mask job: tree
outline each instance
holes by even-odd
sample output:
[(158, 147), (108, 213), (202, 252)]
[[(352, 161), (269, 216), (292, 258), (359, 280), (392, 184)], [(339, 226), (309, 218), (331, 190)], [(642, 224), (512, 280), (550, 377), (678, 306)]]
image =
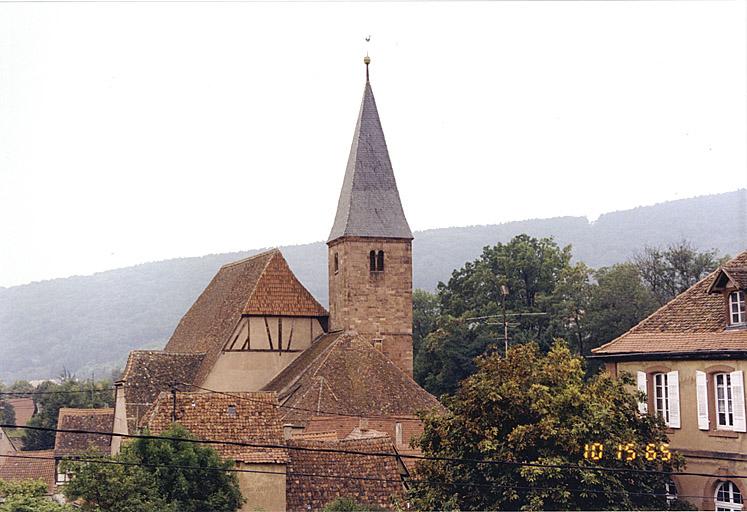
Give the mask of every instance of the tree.
[[(36, 391), (44, 393), (34, 395), (37, 412), (28, 423), (29, 426), (49, 428), (56, 428), (60, 408), (66, 407), (81, 408), (113, 407), (113, 394), (111, 382), (107, 380), (94, 383), (93, 381), (78, 381), (68, 377), (59, 385), (48, 380), (37, 387)], [(24, 450), (40, 450), (49, 449), (54, 446), (55, 432), (29, 430), (25, 431)]]
[(109, 459), (97, 454), (90, 454), (83, 457), (81, 461), (64, 461), (61, 470), (71, 473), (72, 477), (62, 490), (68, 500), (79, 502), (81, 509), (85, 512), (176, 512), (174, 505), (169, 503), (161, 496), (153, 473), (139, 465), (139, 461), (126, 448), (120, 456)]
[(0, 480), (0, 512), (72, 512), (76, 509), (66, 505), (61, 505), (48, 499), (46, 495), (47, 493), (47, 484), (39, 480), (15, 481), (12, 482)]
[(598, 284), (593, 287), (588, 315), (588, 322), (591, 335), (591, 348), (598, 346), (614, 339), (623, 334), (653, 312), (657, 307), (657, 301), (653, 294), (643, 283), (637, 266), (632, 263), (623, 263), (600, 269), (593, 274)]
[(421, 346), (425, 338), (430, 332), (434, 330), (439, 313), (439, 303), (436, 295), (420, 289), (413, 290), (413, 358), (416, 359)]
[(718, 259), (716, 250), (698, 252), (687, 240), (676, 244), (671, 245), (664, 249), (657, 247), (645, 247), (643, 251), (634, 257), (634, 262), (640, 273), (641, 277), (655, 297), (661, 306), (693, 285), (698, 281), (717, 268), (726, 258)]
[(566, 266), (561, 269), (553, 294), (549, 300), (549, 309), (553, 325), (553, 331), (556, 336), (571, 340), (577, 354), (583, 355), (587, 354), (589, 340), (591, 336), (588, 313), (592, 307), (594, 286), (591, 282), (592, 270), (583, 263), (578, 263), (572, 266)]
[[(231, 512), (239, 509), (244, 502), (235, 473), (230, 472), (233, 463), (223, 461), (212, 447), (191, 442), (153, 439), (138, 439), (124, 445), (119, 455), (111, 458), (92, 456), (86, 461), (67, 461), (64, 468), (73, 476), (64, 491), (68, 499), (81, 501), (84, 505), (84, 510), (102, 512), (170, 511), (189, 512)], [(177, 423), (161, 433), (164, 438), (195, 439), (185, 428)]]
[(380, 510), (380, 508), (361, 504), (351, 498), (346, 497), (342, 497), (334, 500), (325, 505), (321, 512), (370, 512)]
[[(418, 478), (411, 482), (411, 497), (416, 509), (463, 510), (653, 509), (667, 509), (664, 490), (668, 472), (682, 467), (683, 459), (676, 455), (669, 461), (648, 461), (642, 455), (631, 461), (620, 461), (613, 455), (596, 462), (586, 461), (583, 456), (585, 444), (599, 442), (608, 447), (633, 443), (638, 449), (652, 443), (658, 451), (658, 459), (665, 458), (661, 445), (667, 442), (664, 424), (660, 418), (637, 413), (637, 396), (625, 387), (633, 385), (630, 375), (618, 380), (603, 372), (585, 381), (583, 359), (572, 355), (565, 342), (556, 342), (545, 356), (536, 344), (529, 343), (511, 347), (506, 358), (495, 352), (479, 358), (477, 372), (462, 382), (455, 396), (444, 399), (448, 414), (432, 414), (424, 416), (424, 432), (418, 444), (425, 456), (451, 459), (419, 461), (417, 470)], [(601, 465), (631, 469), (661, 469), (663, 473), (603, 472), (592, 469)], [(542, 465), (569, 465), (574, 467), (564, 468), (520, 465), (527, 463)], [(506, 461), (510, 464), (480, 464), (473, 461)], [(452, 459), (470, 459), (469, 463)]]

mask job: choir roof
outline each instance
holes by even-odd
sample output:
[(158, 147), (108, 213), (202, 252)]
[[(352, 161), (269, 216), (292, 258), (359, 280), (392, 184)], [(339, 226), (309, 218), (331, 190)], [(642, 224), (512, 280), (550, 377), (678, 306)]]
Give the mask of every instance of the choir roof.
[(402, 207), (387, 147), (370, 82), (366, 81), (365, 87), (334, 222), (327, 242), (331, 242), (340, 237), (375, 237), (409, 239), (413, 238)]
[(418, 412), (442, 407), (438, 401), (401, 370), (367, 340), (354, 333), (335, 332), (323, 336), (307, 349), (262, 389), (277, 392), (281, 405), (281, 419), (284, 423), (307, 424), (312, 417), (321, 415), (402, 416), (414, 415)]

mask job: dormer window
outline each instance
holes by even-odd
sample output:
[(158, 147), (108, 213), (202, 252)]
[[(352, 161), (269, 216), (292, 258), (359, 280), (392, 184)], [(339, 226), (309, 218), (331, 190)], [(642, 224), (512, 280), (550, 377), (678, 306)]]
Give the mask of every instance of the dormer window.
[(743, 324), (747, 323), (747, 319), (745, 311), (745, 292), (740, 290), (741, 291), (736, 291), (729, 294), (729, 304), (730, 322), (732, 325), (739, 324)]
[(237, 412), (236, 405), (228, 405), (227, 409), (227, 413), (229, 417), (234, 418), (237, 416)]

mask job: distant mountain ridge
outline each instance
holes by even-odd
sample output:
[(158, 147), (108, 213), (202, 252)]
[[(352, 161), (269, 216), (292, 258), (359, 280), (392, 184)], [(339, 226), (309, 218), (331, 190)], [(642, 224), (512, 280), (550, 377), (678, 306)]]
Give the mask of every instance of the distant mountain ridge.
[[(262, 249), (153, 262), (94, 274), (39, 282), (0, 289), (0, 379), (7, 383), (21, 378), (32, 379), (58, 376), (63, 367), (86, 376), (93, 370), (100, 374), (122, 365), (129, 351), (136, 348), (162, 348), (178, 321), (205, 287), (221, 265), (257, 253)], [(496, 225), (442, 228), (416, 232), (413, 249), (415, 287), (433, 290), (439, 281), (446, 281), (453, 270), (476, 258), (484, 246), (507, 241), (521, 232), (537, 237), (553, 236), (560, 245), (572, 244), (574, 257), (595, 268), (625, 261), (647, 245), (665, 245), (686, 239), (699, 249), (716, 249), (722, 254), (735, 254), (747, 248), (747, 189), (732, 192), (679, 200), (605, 214), (592, 224), (585, 217), (564, 217), (519, 221)], [(281, 248), (293, 271), (323, 305), (327, 305), (326, 245), (322, 242)]]

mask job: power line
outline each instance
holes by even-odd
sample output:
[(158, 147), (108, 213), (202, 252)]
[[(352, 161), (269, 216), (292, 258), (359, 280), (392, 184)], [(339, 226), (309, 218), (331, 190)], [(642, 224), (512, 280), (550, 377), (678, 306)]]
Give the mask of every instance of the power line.
[[(497, 460), (485, 460), (449, 457), (439, 457), (409, 454), (403, 454), (396, 452), (382, 452), (313, 447), (305, 447), (282, 444), (262, 443), (254, 443), (239, 441), (226, 441), (207, 439), (195, 439), (137, 434), (127, 434), (77, 429), (61, 429), (31, 426), (15, 427), (16, 428), (62, 433), (96, 435), (137, 439), (184, 442), (213, 445), (224, 445), (257, 448), (282, 449), (313, 452), (346, 454), (350, 455), (405, 458), (409, 459), (468, 464), (479, 464), (550, 469), (585, 471), (614, 472), (676, 476), (697, 476), (742, 479), (747, 479), (747, 475), (720, 475), (708, 473), (690, 472), (678, 472), (648, 469), (632, 468), (619, 468), (604, 466), (583, 466), (571, 464), (550, 464)], [(11, 425), (0, 424), (0, 429)]]
[[(301, 476), (315, 478), (372, 481), (401, 484), (403, 481), (412, 484), (421, 484), (470, 487), (483, 487), (534, 491), (561, 490), (579, 493), (612, 494), (620, 494), (640, 496), (667, 497), (672, 495), (671, 493), (635, 492), (580, 488), (556, 486), (552, 487), (541, 487), (504, 485), (493, 483), (465, 482), (448, 482), (418, 479), (392, 479), (351, 475), (308, 473), (292, 471), (291, 472), (237, 468), (230, 468), (211, 466), (189, 466), (169, 464), (154, 464), (141, 462), (121, 461), (106, 459), (74, 458), (70, 457), (60, 458), (45, 456), (29, 456), (5, 454), (0, 456), (2, 458), (28, 459), (57, 461), (63, 460), (81, 464), (96, 464), (134, 466), (170, 469), (179, 469), (199, 471), (218, 471), (238, 473), (249, 473), (291, 476)], [(685, 495), (675, 495), (680, 498), (714, 498), (711, 496)]]

